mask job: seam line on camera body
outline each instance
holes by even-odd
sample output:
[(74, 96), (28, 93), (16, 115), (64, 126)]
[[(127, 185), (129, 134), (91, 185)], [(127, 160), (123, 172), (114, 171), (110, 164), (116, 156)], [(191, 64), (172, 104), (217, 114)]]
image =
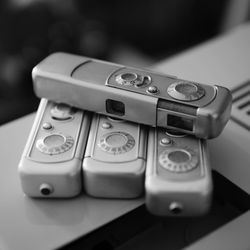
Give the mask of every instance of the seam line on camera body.
[(159, 99), (157, 106), (157, 108), (166, 109), (172, 111), (179, 112), (177, 113), (182, 113), (195, 116), (197, 115), (197, 109), (198, 108), (187, 105), (178, 103), (172, 101), (168, 101), (163, 99)]
[(76, 70), (83, 66), (84, 65), (92, 61), (92, 60), (89, 59), (89, 60), (83, 62), (78, 65), (74, 68), (70, 74), (70, 77), (74, 77), (73, 76)]

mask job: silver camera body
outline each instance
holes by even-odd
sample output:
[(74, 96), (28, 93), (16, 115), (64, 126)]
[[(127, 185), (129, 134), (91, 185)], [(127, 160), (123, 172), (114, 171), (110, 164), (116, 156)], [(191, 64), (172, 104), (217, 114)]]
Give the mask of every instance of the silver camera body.
[(90, 121), (90, 113), (76, 109), (64, 104), (58, 104), (42, 99), (39, 106), (34, 123), (22, 155), (18, 168), (22, 188), (25, 194), (32, 197), (61, 198), (72, 197), (78, 195), (82, 189), (81, 171), (82, 167), (82, 161), (88, 136)]
[(212, 183), (210, 162), (209, 162), (207, 145), (205, 140), (195, 138), (195, 137), (170, 131), (163, 129), (156, 129), (152, 128), (149, 133), (148, 142), (148, 150), (145, 182), (146, 202), (146, 206), (151, 213), (161, 216), (197, 216), (206, 213), (209, 209), (211, 204), (213, 187)]
[(83, 187), (87, 194), (96, 197), (125, 199), (138, 197), (146, 192), (146, 206), (151, 213), (163, 216), (191, 216), (203, 214), (210, 208), (212, 189), (212, 183), (206, 141), (186, 134), (181, 134), (161, 128), (151, 128), (148, 134), (147, 126), (97, 114), (94, 114), (91, 123), (91, 116), (88, 112), (74, 108), (65, 104), (57, 103), (42, 99), (39, 106), (36, 117), (27, 142), (18, 167), (22, 188), (25, 194), (31, 197), (54, 198), (64, 198), (76, 196), (80, 193)]
[(224, 87), (207, 85), (185, 80), (179, 79), (173, 76), (165, 75), (150, 71), (115, 64), (80, 56), (63, 53), (55, 53), (46, 58), (35, 67), (32, 73), (35, 91), (36, 95), (57, 102), (64, 102), (75, 107), (114, 117), (148, 125), (155, 127), (163, 127), (194, 135), (200, 138), (213, 138), (220, 134), (230, 117), (232, 97), (230, 91)]
[(101, 115), (95, 114), (92, 120), (85, 154), (83, 162), (83, 183), (84, 189), (87, 194), (95, 197), (110, 198), (136, 198), (144, 193), (144, 184), (146, 164), (147, 136), (147, 131), (145, 126), (130, 122)]

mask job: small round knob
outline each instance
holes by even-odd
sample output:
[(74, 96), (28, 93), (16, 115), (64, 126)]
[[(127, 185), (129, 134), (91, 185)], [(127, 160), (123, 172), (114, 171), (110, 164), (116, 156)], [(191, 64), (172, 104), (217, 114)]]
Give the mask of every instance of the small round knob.
[(52, 124), (48, 122), (44, 122), (42, 126), (43, 129), (46, 130), (51, 130), (53, 128)]
[(159, 90), (156, 86), (150, 86), (149, 88), (148, 86), (147, 92), (151, 94), (156, 94), (160, 91)]
[(107, 122), (104, 122), (102, 125), (103, 130), (104, 129), (108, 129), (112, 128), (112, 127), (111, 123)]
[(170, 202), (169, 208), (170, 212), (174, 214), (179, 214), (183, 211), (183, 207), (181, 203), (177, 202), (172, 202), (171, 204)]
[(166, 137), (165, 137), (161, 139), (160, 144), (163, 146), (167, 146), (171, 144), (172, 142), (172, 140)]
[(52, 192), (53, 194), (53, 188), (50, 184), (44, 183), (40, 185), (40, 190), (41, 194), (46, 196), (51, 194)]

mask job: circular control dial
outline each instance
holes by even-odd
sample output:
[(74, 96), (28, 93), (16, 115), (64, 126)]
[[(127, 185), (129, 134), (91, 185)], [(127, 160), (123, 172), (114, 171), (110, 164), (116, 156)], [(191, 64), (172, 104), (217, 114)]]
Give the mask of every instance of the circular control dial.
[(113, 154), (119, 154), (124, 153), (129, 151), (133, 148), (135, 144), (135, 140), (134, 139), (130, 134), (122, 132), (113, 132), (106, 134), (101, 137), (98, 144), (99, 147), (106, 152)]
[(181, 100), (184, 101), (194, 101), (199, 99), (205, 95), (205, 90), (199, 85), (191, 82), (183, 81), (179, 81), (172, 84), (168, 87), (167, 92), (169, 95), (175, 99)]
[(65, 104), (61, 103), (56, 105), (51, 109), (51, 115), (54, 120), (63, 121), (72, 119), (75, 112), (75, 110), (71, 107)]
[(128, 72), (120, 74), (115, 77), (116, 82), (122, 85), (130, 86), (143, 87), (151, 83), (151, 77), (149, 76), (142, 76), (137, 74), (133, 72)]
[(74, 139), (70, 136), (66, 136), (59, 134), (53, 134), (46, 136), (37, 140), (36, 146), (40, 152), (41, 151), (43, 153), (53, 155), (62, 153), (67, 151), (72, 147), (74, 143)]
[(180, 173), (184, 173), (193, 169), (197, 167), (198, 165), (198, 158), (194, 151), (190, 149), (170, 148), (172, 149), (167, 149), (162, 152), (159, 157), (159, 162), (162, 167), (172, 172)]

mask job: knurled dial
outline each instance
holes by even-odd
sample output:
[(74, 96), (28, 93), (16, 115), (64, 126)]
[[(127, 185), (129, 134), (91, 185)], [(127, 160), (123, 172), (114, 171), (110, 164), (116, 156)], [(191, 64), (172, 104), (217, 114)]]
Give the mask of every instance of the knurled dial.
[(192, 150), (190, 149), (171, 148), (165, 150), (160, 154), (159, 158), (159, 162), (162, 167), (167, 170), (172, 172), (179, 173), (184, 173), (192, 170), (198, 166), (198, 162), (199, 162), (197, 154)]
[(175, 99), (183, 101), (194, 101), (199, 99), (205, 95), (205, 90), (198, 84), (192, 82), (184, 81), (180, 81), (173, 83), (168, 87), (167, 92), (169, 95)]
[(148, 76), (145, 76), (139, 75), (133, 72), (125, 72), (127, 73), (123, 73), (116, 76), (115, 79), (117, 83), (123, 85), (128, 86), (143, 87), (151, 83), (151, 77), (147, 75)]
[(70, 136), (65, 136), (61, 134), (51, 134), (37, 140), (36, 146), (38, 149), (40, 151), (45, 154), (53, 155), (62, 153), (68, 151), (74, 144), (74, 139)]
[(130, 134), (123, 132), (112, 132), (110, 133), (104, 134), (100, 139), (98, 143), (98, 145), (102, 150), (111, 154), (121, 154), (129, 151), (133, 148), (135, 144), (135, 140), (134, 139)]

